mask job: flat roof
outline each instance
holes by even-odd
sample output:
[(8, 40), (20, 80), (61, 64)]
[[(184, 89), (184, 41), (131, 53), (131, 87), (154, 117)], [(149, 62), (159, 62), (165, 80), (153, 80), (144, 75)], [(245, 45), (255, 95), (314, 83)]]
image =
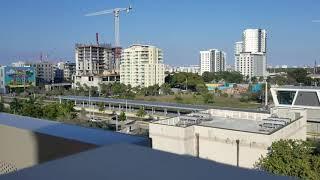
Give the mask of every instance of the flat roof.
[[(214, 106), (198, 105), (187, 104), (171, 103), (160, 102), (146, 101), (138, 100), (120, 99), (110, 98), (94, 97), (90, 97), (90, 101), (93, 102), (97, 102), (110, 103), (126, 105), (143, 106), (159, 108), (175, 109), (184, 110), (195, 111), (199, 111), (211, 109), (218, 109), (227, 110), (240, 111), (264, 113), (265, 112), (253, 109), (232, 108), (226, 107), (218, 107)], [(54, 97), (54, 98), (58, 99), (78, 101), (89, 101), (89, 97), (85, 96), (58, 96)]]
[(104, 145), (108, 145), (118, 143), (128, 143), (133, 144), (148, 145), (148, 138), (144, 137), (123, 134), (111, 131), (90, 128), (80, 127), (82, 126), (71, 125), (59, 122), (40, 119), (22, 116), (3, 113), (0, 113), (0, 125), (9, 126), (30, 131), (44, 134), (63, 138), (68, 139), (75, 140), (96, 145), (100, 146)]
[(241, 131), (247, 132), (264, 134), (268, 134), (274, 130), (276, 129), (272, 129), (267, 131), (258, 131), (262, 128), (258, 125), (262, 123), (262, 121), (253, 120), (247, 119), (241, 119), (229, 118), (213, 116), (211, 121), (204, 121), (197, 125), (199, 126), (203, 126), (217, 128), (232, 130)]
[(188, 156), (178, 155), (159, 151), (148, 148), (126, 144), (118, 144), (105, 147), (98, 148), (35, 166), (21, 170), (17, 172), (0, 176), (0, 180), (57, 180), (104, 180), (108, 179), (117, 180), (133, 179), (146, 180), (164, 180), (169, 179), (189, 180), (200, 179), (204, 180), (219, 179), (280, 179), (291, 179), (288, 177), (272, 175), (262, 171), (239, 168), (234, 166), (226, 165), (211, 161)]

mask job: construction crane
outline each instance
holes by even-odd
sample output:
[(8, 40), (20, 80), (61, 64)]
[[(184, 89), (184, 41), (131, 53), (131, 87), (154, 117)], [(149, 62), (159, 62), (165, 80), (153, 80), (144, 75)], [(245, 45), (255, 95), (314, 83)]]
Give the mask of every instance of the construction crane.
[(102, 15), (109, 14), (113, 13), (114, 17), (114, 25), (115, 43), (115, 47), (120, 47), (120, 16), (120, 12), (124, 11), (128, 13), (132, 10), (132, 7), (130, 6), (127, 8), (118, 8), (107, 10), (105, 10), (88, 14), (84, 15), (87, 16), (97, 16)]

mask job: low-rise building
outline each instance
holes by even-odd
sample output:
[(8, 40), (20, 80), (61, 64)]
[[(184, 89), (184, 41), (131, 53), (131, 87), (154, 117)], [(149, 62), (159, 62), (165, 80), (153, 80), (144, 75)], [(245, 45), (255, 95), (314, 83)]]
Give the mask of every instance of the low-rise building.
[(90, 76), (84, 76), (86, 75), (80, 76), (76, 76), (74, 80), (73, 88), (77, 88), (80, 84), (82, 86), (86, 85), (90, 87), (98, 87), (99, 91), (100, 85), (101, 84), (107, 84), (111, 83), (120, 82), (120, 77), (119, 75), (111, 74), (110, 75)]
[[(11, 180), (60, 179), (59, 180), (69, 179), (86, 180), (90, 179), (94, 180), (105, 179), (137, 179), (141, 180), (154, 179), (170, 179), (193, 180), (201, 177), (201, 180), (222, 179), (232, 179), (236, 178), (249, 180), (254, 179), (289, 179), (289, 177), (277, 176), (260, 171), (234, 167), (204, 160), (154, 150), (148, 147), (149, 143), (148, 138), (144, 137), (128, 135), (113, 132), (75, 126), (47, 120), (33, 118), (0, 113), (0, 141), (1, 145), (0, 162), (0, 179)], [(147, 171), (140, 172), (143, 169)], [(106, 174), (106, 169), (109, 170)]]
[(26, 63), (27, 66), (30, 66), (35, 68), (36, 76), (36, 82), (38, 85), (41, 84), (49, 84), (53, 82), (54, 80), (54, 65), (52, 62), (44, 61), (39, 61), (41, 62), (36, 62)]
[(251, 112), (211, 109), (205, 111), (158, 121), (150, 124), (149, 136), (152, 140), (152, 148), (178, 154), (189, 155), (222, 163), (248, 168), (253, 168), (255, 163), (261, 156), (265, 156), (268, 152), (268, 149), (272, 143), (281, 139), (297, 139), (306, 140), (306, 112), (302, 110), (296, 112), (284, 111), (273, 111), (274, 114)]
[(36, 76), (35, 69), (32, 67), (17, 67), (7, 66), (4, 66), (0, 67), (0, 93), (6, 93), (13, 92), (20, 89), (24, 89), (27, 88), (31, 86), (35, 86), (36, 82)]
[(175, 73), (184, 72), (189, 73), (200, 74), (200, 66), (198, 65), (189, 65), (185, 66), (177, 66), (167, 67), (166, 70), (167, 71), (170, 73)]
[(308, 124), (307, 133), (310, 136), (319, 138), (320, 132), (320, 87), (296, 86), (280, 86), (278, 87), (272, 87), (270, 91), (271, 91), (272, 96), (274, 104), (274, 108), (271, 110), (284, 111), (296, 111), (300, 109), (305, 109), (307, 114), (307, 120)]
[(70, 81), (70, 82), (74, 80), (73, 77), (75, 76), (76, 72), (76, 63), (68, 61), (64, 62), (59, 62), (57, 65), (58, 69), (64, 70), (63, 71), (63, 77), (65, 81)]

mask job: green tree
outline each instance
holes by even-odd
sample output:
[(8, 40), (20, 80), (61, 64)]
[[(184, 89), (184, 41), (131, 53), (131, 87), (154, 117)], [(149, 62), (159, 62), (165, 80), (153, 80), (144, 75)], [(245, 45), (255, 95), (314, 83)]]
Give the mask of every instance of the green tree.
[(196, 91), (196, 86), (199, 84), (204, 84), (204, 82), (202, 76), (197, 75), (199, 74), (190, 73), (180, 72), (182, 73), (177, 73), (173, 74), (169, 82), (171, 87), (183, 89), (187, 89), (192, 91)]
[(12, 100), (13, 101), (9, 103), (10, 109), (13, 114), (18, 114), (20, 113), (22, 108), (22, 104), (21, 101), (20, 101), (16, 98), (15, 98)]
[(209, 104), (214, 103), (214, 98), (213, 94), (209, 93), (204, 93), (206, 94), (202, 94), (203, 100), (204, 103)]
[(75, 118), (76, 116), (74, 107), (74, 103), (72, 102), (64, 102), (60, 104), (59, 103), (57, 110), (58, 108), (58, 112), (57, 119), (62, 120), (70, 120)]
[(320, 179), (320, 162), (319, 155), (314, 153), (316, 152), (309, 142), (298, 140), (282, 140), (273, 143), (266, 157), (261, 157), (255, 165), (256, 168), (262, 170), (279, 175), (290, 176), (297, 177), (303, 179)]
[(52, 104), (45, 105), (43, 109), (43, 114), (45, 118), (53, 120), (57, 119), (58, 113), (58, 103), (50, 103)]
[(39, 103), (39, 99), (36, 99), (32, 97), (30, 97), (30, 98), (22, 103), (22, 107), (20, 113), (21, 115), (26, 116), (34, 117), (39, 118), (43, 117), (43, 113), (42, 104)]
[(5, 109), (4, 104), (1, 100), (0, 105), (0, 112), (5, 112)]
[(146, 88), (141, 88), (141, 91), (144, 96), (155, 96), (159, 95), (159, 91), (160, 89), (159, 85), (152, 85), (154, 86), (144, 87)]
[(208, 93), (208, 87), (204, 84), (197, 84), (196, 89), (197, 92), (203, 94)]
[(165, 83), (161, 85), (160, 89), (162, 94), (165, 95), (169, 95), (173, 93), (171, 89), (170, 84), (166, 83)]
[(103, 112), (105, 109), (105, 104), (101, 102), (99, 104), (98, 102), (98, 107), (100, 112)]
[(307, 77), (308, 73), (309, 72), (305, 69), (300, 68), (298, 69), (289, 70), (287, 73), (288, 77), (288, 79), (290, 78), (295, 79), (296, 83), (301, 83), (305, 85), (311, 85), (312, 81), (313, 80), (309, 77)]
[(142, 107), (137, 111), (136, 116), (142, 118), (146, 116), (147, 114), (143, 107)]
[(202, 75), (202, 77), (204, 81), (204, 82), (208, 83), (212, 82), (215, 78), (215, 74), (211, 72), (204, 72)]
[(291, 82), (290, 84), (288, 79), (289, 78), (287, 78), (283, 76), (278, 75), (270, 79), (270, 83), (272, 84), (276, 84), (281, 86), (282, 85), (291, 84)]
[(251, 82), (253, 83), (257, 83), (258, 82), (258, 78), (254, 76), (254, 77), (251, 78)]
[(123, 111), (122, 110), (119, 116), (119, 121), (125, 121), (127, 119), (126, 115), (127, 114)]

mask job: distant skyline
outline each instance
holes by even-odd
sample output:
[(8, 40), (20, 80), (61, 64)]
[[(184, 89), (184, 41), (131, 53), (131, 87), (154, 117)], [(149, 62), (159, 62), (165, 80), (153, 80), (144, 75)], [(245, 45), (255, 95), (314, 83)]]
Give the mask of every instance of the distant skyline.
[(2, 2), (0, 9), (0, 19), (1, 23), (0, 34), (0, 64), (7, 64), (20, 60), (39, 60), (41, 52), (48, 55), (49, 60), (65, 60), (74, 61), (74, 43), (95, 43), (95, 33), (99, 32), (101, 42), (114, 43), (113, 28), (113, 19), (112, 15), (85, 17), (85, 14), (106, 9), (111, 9), (117, 7), (127, 7), (130, 3), (134, 9), (130, 14), (122, 14), (120, 18), (120, 28), (121, 44), (125, 48), (134, 43), (149, 44), (156, 46), (164, 50), (164, 60), (166, 64), (176, 65), (199, 64), (199, 51), (214, 48), (224, 50), (227, 54), (227, 64), (234, 64), (234, 42), (241, 41), (243, 29), (252, 28), (261, 28), (267, 30), (267, 46), (268, 64), (277, 65), (286, 64), (290, 66), (307, 64), (312, 65), (316, 59), (320, 64), (320, 15), (319, 11), (320, 5), (320, 0), (300, 0), (262, 1), (248, 0), (244, 1), (228, 0), (221, 1), (203, 0), (178, 0), (174, 1), (170, 0), (153, 1), (147, 0), (110, 0), (106, 1), (98, 0), (69, 1), (63, 0), (35, 0), (29, 1), (12, 0)]

